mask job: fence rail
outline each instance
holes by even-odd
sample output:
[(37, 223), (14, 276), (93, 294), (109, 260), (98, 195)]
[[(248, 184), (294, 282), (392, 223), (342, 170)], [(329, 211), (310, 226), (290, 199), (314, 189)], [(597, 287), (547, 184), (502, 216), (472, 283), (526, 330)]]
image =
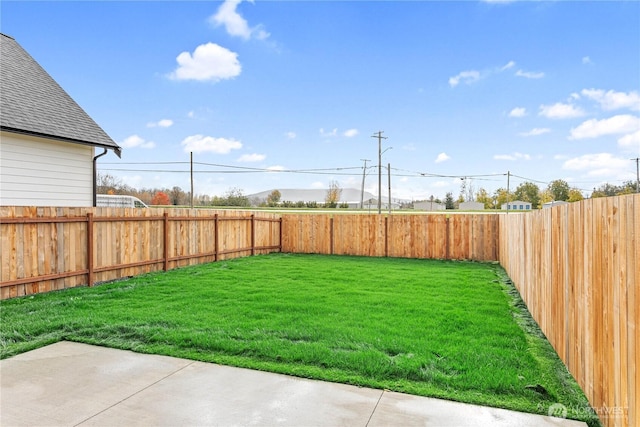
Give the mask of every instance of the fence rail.
[(606, 426), (635, 426), (640, 424), (640, 372), (636, 371), (640, 363), (640, 258), (640, 194), (616, 197), (593, 199), (524, 214), (504, 215), (500, 217), (500, 235), (499, 252), (500, 262), (519, 291), (529, 310), (575, 379)]
[(102, 208), (91, 209), (57, 208), (16, 208), (3, 208), (0, 217), (0, 230), (3, 237), (0, 258), (0, 298), (6, 298), (96, 283), (140, 274), (160, 269), (164, 270), (197, 263), (281, 250), (281, 219), (278, 215), (228, 211), (153, 210)]

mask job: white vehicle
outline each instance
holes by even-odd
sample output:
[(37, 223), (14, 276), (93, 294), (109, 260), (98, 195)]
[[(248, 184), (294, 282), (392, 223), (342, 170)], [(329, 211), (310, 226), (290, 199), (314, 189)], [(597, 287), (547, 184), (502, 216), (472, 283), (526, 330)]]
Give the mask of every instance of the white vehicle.
[(149, 208), (146, 204), (136, 197), (127, 195), (114, 195), (96, 194), (96, 207), (103, 207), (126, 208)]

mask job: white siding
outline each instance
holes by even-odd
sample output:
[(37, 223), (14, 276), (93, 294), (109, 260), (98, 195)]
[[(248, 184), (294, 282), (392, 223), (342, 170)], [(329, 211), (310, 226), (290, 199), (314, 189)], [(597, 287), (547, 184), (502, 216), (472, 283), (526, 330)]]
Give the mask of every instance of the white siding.
[(55, 206), (88, 207), (93, 204), (93, 178), (92, 161), (94, 154), (94, 147), (4, 132), (0, 136), (0, 206)]

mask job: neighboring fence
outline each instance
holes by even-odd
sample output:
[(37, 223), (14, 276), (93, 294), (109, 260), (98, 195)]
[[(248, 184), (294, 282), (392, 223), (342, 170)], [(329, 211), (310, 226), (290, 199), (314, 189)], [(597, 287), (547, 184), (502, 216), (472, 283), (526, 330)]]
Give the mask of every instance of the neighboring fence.
[(498, 261), (498, 214), (456, 214), (410, 215), (406, 214), (386, 216), (378, 215), (347, 214), (329, 215), (305, 214), (295, 215), (283, 215), (283, 233), (282, 248), (283, 252), (375, 256), (448, 259), (468, 259), (486, 261)]
[(640, 426), (640, 373), (637, 369), (640, 364), (640, 251), (640, 195), (633, 195), (587, 200), (524, 214), (500, 215), (500, 261), (517, 288), (531, 313), (563, 361), (584, 391), (591, 404), (606, 426)]
[(166, 270), (187, 265), (281, 250), (281, 220), (279, 215), (247, 212), (175, 209), (59, 208), (39, 208), (1, 207), (0, 212), (0, 234), (2, 238), (0, 257), (0, 299), (96, 283), (140, 274), (161, 269)]

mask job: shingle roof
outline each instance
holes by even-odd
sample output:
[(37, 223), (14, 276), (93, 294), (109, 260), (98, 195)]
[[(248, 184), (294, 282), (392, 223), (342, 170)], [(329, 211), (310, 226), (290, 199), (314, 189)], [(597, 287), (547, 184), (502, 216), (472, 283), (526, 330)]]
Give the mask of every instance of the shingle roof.
[(5, 131), (22, 133), (111, 149), (120, 157), (121, 149), (104, 131), (55, 81), (13, 38), (0, 33), (0, 128)]

